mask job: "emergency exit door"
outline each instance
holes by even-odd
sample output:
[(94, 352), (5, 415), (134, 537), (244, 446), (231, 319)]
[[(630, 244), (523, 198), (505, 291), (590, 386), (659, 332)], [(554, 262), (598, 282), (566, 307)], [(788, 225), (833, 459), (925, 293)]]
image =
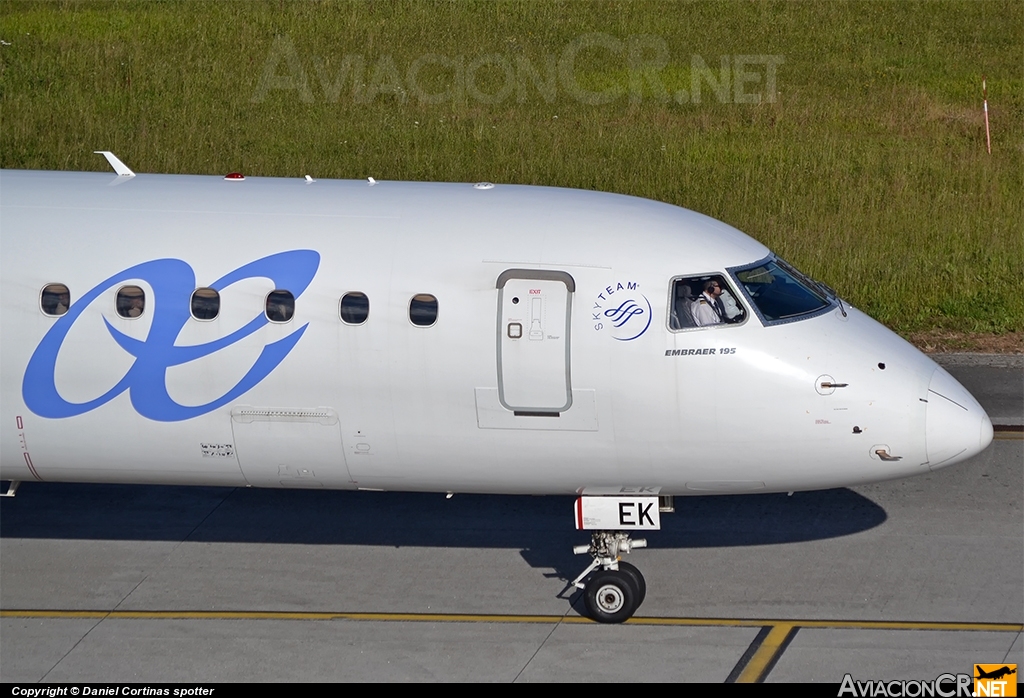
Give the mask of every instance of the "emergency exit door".
[(572, 405), (570, 361), (570, 335), (572, 299), (575, 288), (574, 280), (568, 273), (556, 271), (513, 269), (502, 273), (497, 280), (498, 298), (498, 326), (497, 349), (498, 393), (502, 406), (515, 412), (557, 416)]

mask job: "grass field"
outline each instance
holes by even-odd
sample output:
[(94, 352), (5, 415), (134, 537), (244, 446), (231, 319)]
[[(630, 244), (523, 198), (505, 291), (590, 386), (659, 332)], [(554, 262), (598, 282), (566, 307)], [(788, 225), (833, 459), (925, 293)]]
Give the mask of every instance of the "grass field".
[[(1024, 67), (1024, 4), (1016, 0), (956, 2), (321, 2), (4, 2), (0, 9), (0, 163), (5, 168), (104, 170), (107, 165), (92, 150), (112, 149), (136, 171), (359, 178), (512, 182), (598, 189), (650, 197), (701, 211), (744, 230), (872, 315), (908, 336), (926, 332), (1024, 337)], [(993, 154), (986, 153), (980, 85), (987, 75)]]

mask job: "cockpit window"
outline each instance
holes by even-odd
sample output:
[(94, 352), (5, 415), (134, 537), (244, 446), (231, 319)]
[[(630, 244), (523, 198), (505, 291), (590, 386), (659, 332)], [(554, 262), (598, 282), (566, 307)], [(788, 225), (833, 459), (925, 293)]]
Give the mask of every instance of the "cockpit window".
[(746, 317), (746, 310), (737, 302), (736, 297), (723, 274), (706, 274), (698, 276), (674, 278), (672, 284), (672, 296), (669, 303), (670, 311), (669, 325), (671, 330), (679, 330), (720, 325), (742, 323)]
[(734, 276), (753, 303), (762, 319), (769, 323), (792, 320), (815, 314), (831, 307), (831, 302), (825, 287), (807, 277), (780, 259), (769, 259), (758, 263), (753, 266), (732, 271)]

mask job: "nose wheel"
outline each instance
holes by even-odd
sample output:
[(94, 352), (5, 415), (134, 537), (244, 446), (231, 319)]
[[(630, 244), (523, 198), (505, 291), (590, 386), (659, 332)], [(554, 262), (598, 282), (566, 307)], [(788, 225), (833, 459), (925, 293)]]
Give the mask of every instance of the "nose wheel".
[(626, 573), (616, 570), (604, 570), (594, 574), (586, 583), (584, 590), (584, 604), (591, 618), (603, 623), (621, 623), (631, 617), (639, 605), (637, 601), (639, 593), (634, 579)]
[(638, 608), (646, 598), (647, 587), (645, 579), (638, 569), (632, 564), (620, 560), (618, 564), (619, 571), (624, 573), (631, 578), (636, 587), (637, 593), (636, 607)]
[(603, 623), (622, 623), (631, 617), (642, 603), (646, 595), (646, 583), (640, 571), (630, 563), (620, 561), (621, 554), (630, 552), (634, 548), (646, 547), (646, 540), (631, 540), (626, 533), (600, 531), (592, 533), (592, 543), (588, 546), (577, 546), (574, 550), (577, 554), (588, 553), (593, 557), (593, 561), (571, 585), (583, 590), (584, 604), (588, 614), (593, 620)]

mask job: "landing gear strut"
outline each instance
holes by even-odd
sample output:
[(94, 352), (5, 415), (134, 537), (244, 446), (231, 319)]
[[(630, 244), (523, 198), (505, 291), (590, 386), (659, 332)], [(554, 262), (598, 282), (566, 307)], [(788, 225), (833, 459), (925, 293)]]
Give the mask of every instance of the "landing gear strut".
[(632, 549), (647, 547), (645, 539), (631, 540), (627, 533), (615, 531), (594, 531), (590, 545), (578, 546), (573, 549), (576, 554), (589, 554), (594, 558), (591, 563), (571, 584), (582, 590), (585, 606), (591, 618), (601, 623), (621, 623), (631, 617), (643, 601), (646, 594), (646, 582), (637, 568), (631, 564), (620, 560), (621, 554), (628, 554)]

